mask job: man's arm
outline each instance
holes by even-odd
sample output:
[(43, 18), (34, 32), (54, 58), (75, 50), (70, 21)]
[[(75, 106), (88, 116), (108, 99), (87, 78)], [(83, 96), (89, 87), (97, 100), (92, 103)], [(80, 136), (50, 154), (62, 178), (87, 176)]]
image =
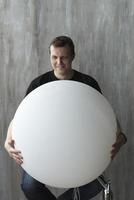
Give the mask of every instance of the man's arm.
[(10, 156), (11, 157), (15, 160), (17, 164), (21, 165), (23, 163), (23, 159), (21, 155), (21, 152), (19, 150), (15, 149), (15, 145), (14, 147), (15, 142), (12, 138), (12, 121), (11, 121), (8, 128), (7, 135), (4, 146), (6, 150)]

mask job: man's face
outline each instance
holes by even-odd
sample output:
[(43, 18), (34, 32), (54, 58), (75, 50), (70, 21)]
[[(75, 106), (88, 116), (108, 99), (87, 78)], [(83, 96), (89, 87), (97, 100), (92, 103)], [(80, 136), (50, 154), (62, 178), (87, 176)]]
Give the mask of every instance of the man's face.
[(50, 47), (50, 58), (51, 64), (53, 68), (56, 73), (57, 74), (65, 76), (65, 75), (69, 74), (72, 69), (72, 60), (73, 60), (71, 55), (70, 54), (70, 49), (68, 45), (67, 45), (63, 47), (54, 47), (52, 44)]

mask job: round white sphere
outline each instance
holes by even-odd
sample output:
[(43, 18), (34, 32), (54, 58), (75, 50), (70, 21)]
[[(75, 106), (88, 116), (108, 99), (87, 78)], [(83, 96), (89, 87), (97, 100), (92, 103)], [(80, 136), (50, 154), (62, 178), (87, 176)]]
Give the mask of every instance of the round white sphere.
[(110, 105), (103, 95), (88, 85), (78, 82), (67, 80), (60, 80), (47, 83), (37, 88), (25, 97), (16, 111), (13, 121), (13, 139), (15, 140), (17, 149), (21, 150), (24, 160), (22, 167), (34, 178), (47, 185), (63, 188), (71, 188), (80, 186), (92, 181), (100, 175), (110, 163), (110, 153), (112, 145), (115, 141), (117, 127), (116, 118)]

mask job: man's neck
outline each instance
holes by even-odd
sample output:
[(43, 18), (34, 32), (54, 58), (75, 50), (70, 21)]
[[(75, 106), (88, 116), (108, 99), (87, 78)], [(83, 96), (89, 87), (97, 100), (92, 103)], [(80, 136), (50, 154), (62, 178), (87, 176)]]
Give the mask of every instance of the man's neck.
[(56, 77), (57, 78), (61, 80), (68, 80), (72, 78), (74, 73), (74, 70), (72, 69), (68, 72), (70, 73), (64, 74), (60, 74), (55, 71), (54, 70), (54, 74)]

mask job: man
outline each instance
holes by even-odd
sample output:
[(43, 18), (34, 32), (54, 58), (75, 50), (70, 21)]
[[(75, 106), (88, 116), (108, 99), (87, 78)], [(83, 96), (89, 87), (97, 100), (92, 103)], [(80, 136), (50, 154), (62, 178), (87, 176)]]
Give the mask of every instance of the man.
[[(49, 47), (50, 59), (53, 70), (46, 73), (40, 76), (33, 80), (27, 90), (26, 95), (28, 94), (36, 88), (43, 84), (47, 83), (48, 82), (62, 80), (72, 80), (81, 82), (86, 84), (94, 88), (100, 92), (101, 92), (101, 90), (96, 80), (89, 76), (81, 73), (73, 69), (72, 68), (72, 62), (75, 56), (75, 51), (73, 42), (70, 37), (63, 36), (59, 36), (54, 39), (51, 43)], [(22, 171), (22, 189), (27, 199), (32, 200), (55, 200), (56, 198), (48, 189), (45, 185), (41, 183), (34, 179), (23, 170)], [(8, 129), (7, 136), (5, 143), (5, 147), (10, 156), (20, 165), (22, 164), (23, 160), (23, 158), (21, 154), (21, 151), (15, 149), (14, 144), (15, 143), (12, 139), (12, 122), (11, 122)], [(96, 180), (90, 183), (83, 186), (79, 187), (79, 193), (82, 200), (86, 200), (90, 199), (95, 196), (102, 190), (102, 186), (100, 184), (97, 179)], [(126, 143), (126, 139), (125, 135), (121, 132), (121, 130), (118, 125), (117, 137), (116, 141), (111, 148), (111, 159), (113, 159), (119, 150), (122, 145)], [(73, 189), (69, 189), (69, 190), (59, 197), (59, 199), (62, 199), (69, 200), (73, 199)]]

